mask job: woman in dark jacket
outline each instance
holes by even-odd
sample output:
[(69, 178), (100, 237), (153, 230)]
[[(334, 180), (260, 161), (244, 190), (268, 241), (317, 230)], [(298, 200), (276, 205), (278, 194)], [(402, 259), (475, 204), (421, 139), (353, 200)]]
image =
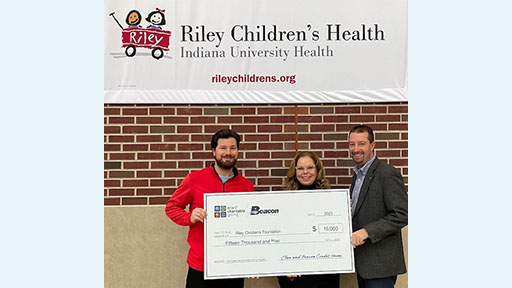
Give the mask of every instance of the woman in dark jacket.
[[(330, 189), (330, 183), (325, 177), (325, 172), (321, 161), (315, 153), (307, 151), (304, 151), (297, 154), (291, 164), (285, 180), (285, 190), (302, 190), (325, 189)], [(297, 288), (301, 287), (308, 288), (339, 288), (340, 282), (340, 278), (339, 274), (324, 274), (320, 275), (297, 275), (279, 276), (278, 281), (281, 288)]]

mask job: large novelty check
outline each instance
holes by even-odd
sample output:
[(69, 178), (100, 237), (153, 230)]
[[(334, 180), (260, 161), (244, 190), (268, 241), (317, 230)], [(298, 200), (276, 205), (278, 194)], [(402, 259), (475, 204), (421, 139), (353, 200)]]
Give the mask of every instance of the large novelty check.
[(351, 227), (349, 189), (331, 189), (329, 190), (305, 190), (262, 192), (220, 193), (208, 193), (204, 195), (204, 206), (208, 215), (205, 221), (204, 231), (205, 255), (205, 279), (234, 278), (299, 274), (303, 275), (310, 274), (354, 273), (354, 261), (353, 250), (350, 244)]

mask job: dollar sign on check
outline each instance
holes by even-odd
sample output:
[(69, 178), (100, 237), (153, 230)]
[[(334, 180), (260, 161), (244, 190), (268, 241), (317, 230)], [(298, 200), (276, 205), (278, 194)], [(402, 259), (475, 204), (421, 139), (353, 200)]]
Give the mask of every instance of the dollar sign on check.
[(316, 226), (312, 226), (313, 233), (314, 232), (318, 231), (317, 230)]

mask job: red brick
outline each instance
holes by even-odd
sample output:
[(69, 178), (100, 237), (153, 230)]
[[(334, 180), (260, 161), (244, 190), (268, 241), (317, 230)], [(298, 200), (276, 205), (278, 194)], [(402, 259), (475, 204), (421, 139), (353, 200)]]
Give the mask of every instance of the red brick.
[(215, 117), (202, 117), (196, 116), (198, 117), (191, 117), (191, 123), (208, 123), (213, 124), (217, 121), (215, 121)]
[(178, 130), (177, 128), (178, 133), (202, 133), (202, 126), (178, 126)]
[(155, 162), (151, 162), (151, 169), (169, 169), (176, 168), (176, 162), (174, 161), (153, 161)]
[(138, 198), (122, 198), (122, 205), (147, 205), (147, 198), (142, 198), (136, 197)]
[[(165, 153), (165, 159), (191, 159), (190, 154), (190, 152), (168, 152), (170, 153)], [(210, 155), (212, 155), (211, 152)]]
[(110, 160), (134, 160), (135, 158), (135, 153), (110, 153), (109, 156)]
[(192, 155), (192, 159), (211, 159), (213, 157), (212, 152), (193, 152)]
[(408, 175), (408, 168), (402, 168), (402, 174), (404, 175)]
[(104, 108), (104, 114), (105, 116), (110, 115), (120, 115), (120, 108)]
[(194, 151), (203, 150), (203, 144), (178, 144), (178, 151)]
[(324, 115), (327, 114), (333, 114), (334, 112), (334, 107), (310, 107), (310, 114), (320, 114)]
[(130, 124), (134, 123), (134, 117), (108, 117), (109, 124)]
[(104, 200), (104, 204), (105, 206), (120, 205), (120, 198), (105, 198)]
[(407, 122), (408, 120), (408, 115), (404, 115), (400, 116), (402, 117), (402, 122)]
[(135, 190), (133, 189), (109, 189), (109, 195), (112, 196), (133, 196), (135, 192)]
[(176, 185), (176, 180), (174, 179), (150, 179), (150, 186), (153, 187), (158, 187), (167, 186), (167, 187)]
[(177, 108), (177, 115), (201, 115), (202, 113), (202, 109), (200, 108)]
[(402, 150), (401, 155), (403, 157), (408, 157), (408, 150)]
[(267, 158), (271, 157), (270, 156), (270, 152), (246, 152), (244, 158), (249, 159)]
[(378, 122), (400, 122), (401, 120), (401, 116), (399, 115), (377, 115), (376, 117)]
[(260, 160), (258, 161), (259, 167), (282, 167), (282, 160)]
[(120, 180), (104, 180), (104, 187), (120, 187), (120, 182), (121, 184)]
[(169, 199), (169, 197), (150, 197), (149, 200), (149, 205), (161, 205), (166, 204)]
[(162, 171), (138, 171), (136, 172), (137, 178), (161, 178), (162, 176)]
[(140, 143), (141, 142), (162, 142), (162, 135), (137, 135), (136, 138), (136, 142)]
[(322, 116), (299, 116), (298, 118), (298, 122), (301, 123), (321, 123), (322, 121)]
[(401, 139), (404, 140), (408, 140), (408, 133), (401, 133)]
[(162, 122), (162, 117), (137, 117), (136, 119), (136, 123), (139, 124), (161, 124)]
[(392, 132), (388, 132), (386, 133), (374, 133), (375, 135), (375, 139), (380, 141), (385, 140), (398, 140), (400, 139), (400, 135), (401, 134)]
[(338, 150), (334, 151), (324, 151), (324, 157), (327, 158), (344, 158), (348, 157), (348, 151), (345, 151)]
[(311, 147), (311, 149), (333, 149), (335, 148), (335, 144), (332, 142), (322, 142), (318, 143), (310, 143)]
[(282, 114), (282, 108), (280, 107), (272, 107), (266, 108), (266, 107), (264, 108), (258, 108), (258, 115), (265, 114)]
[(258, 125), (258, 132), (282, 132), (283, 127), (280, 125)]
[[(221, 129), (224, 129), (229, 128), (229, 125), (205, 125), (204, 128), (204, 132), (207, 133), (214, 133)], [(210, 137), (211, 139), (211, 134)]]
[(298, 132), (309, 132), (309, 128), (308, 125), (297, 125), (297, 129), (296, 128), (295, 125), (284, 125), (284, 132), (296, 132), (296, 129), (297, 131)]
[(348, 122), (348, 116), (323, 116), (323, 121), (326, 122), (340, 122), (345, 123), (343, 122)]
[(148, 133), (148, 127), (146, 126), (124, 126), (123, 129), (123, 133), (127, 134), (132, 133)]
[(283, 183), (283, 178), (281, 177), (277, 177), (279, 178), (258, 178), (258, 185), (282, 185)]
[[(162, 189), (160, 188), (139, 188), (141, 189), (137, 189), (137, 195), (147, 195), (145, 196), (152, 195), (162, 195)], [(168, 197), (167, 198), (168, 200)]]
[(269, 175), (269, 171), (264, 169), (260, 169), (256, 170), (246, 170), (245, 169), (244, 174), (246, 177), (253, 176), (267, 176)]
[(256, 165), (256, 161), (240, 160), (239, 160), (236, 165), (236, 167), (241, 168), (254, 168), (258, 165)]
[(344, 107), (336, 107), (335, 109), (335, 113), (338, 114), (357, 114), (361, 113), (361, 108), (358, 106), (346, 106)]
[[(346, 132), (346, 135), (348, 135), (348, 130), (349, 132), (351, 128), (355, 126), (354, 124), (336, 124), (336, 131), (339, 132)], [(373, 128), (373, 125), (372, 126)]]
[(156, 160), (163, 159), (163, 153), (137, 153), (137, 159), (140, 160)]
[(319, 125), (312, 125), (310, 126), (311, 132), (334, 132), (335, 130), (335, 125), (333, 124), (323, 124)]
[(407, 131), (408, 129), (408, 124), (389, 124), (389, 130), (402, 130)]
[(297, 107), (294, 106), (290, 107), (284, 107), (284, 113), (282, 114), (309, 114), (309, 108), (307, 107)]
[[(376, 141), (376, 145), (375, 148), (378, 149), (387, 149), (388, 147), (387, 142), (382, 141), (378, 141), (377, 143)], [(348, 147), (348, 143), (345, 143), (344, 146), (345, 148)], [(389, 147), (392, 148), (397, 148), (395, 147)]]
[(164, 177), (170, 178), (173, 177), (178, 177), (182, 178), (189, 174), (187, 171), (181, 171), (172, 170), (168, 171), (164, 171)]
[(175, 151), (176, 149), (176, 144), (150, 144), (150, 150), (153, 151)]
[(145, 169), (149, 168), (149, 162), (123, 162), (123, 168), (126, 169)]
[(121, 131), (121, 127), (119, 126), (104, 126), (104, 134), (119, 134)]
[(229, 108), (219, 108), (215, 107), (217, 108), (204, 108), (204, 115), (230, 115), (229, 110)]
[(389, 159), (389, 164), (395, 166), (407, 166), (408, 164), (408, 159)]
[(148, 108), (123, 108), (122, 111), (123, 115), (146, 115), (148, 114), (147, 109)]
[(269, 123), (270, 116), (245, 116), (244, 119), (244, 123)]
[[(297, 149), (300, 151), (305, 150), (309, 150), (309, 143), (305, 143), (301, 142), (302, 143), (297, 143), (298, 145)], [(295, 143), (284, 143), (284, 150), (294, 150), (295, 152)]]
[(374, 122), (375, 120), (375, 116), (371, 115), (350, 115), (350, 122), (356, 123), (358, 124), (362, 123), (362, 124), (370, 122)]
[(231, 125), (233, 126), (230, 128), (239, 133), (249, 133), (256, 132), (256, 126), (254, 125)]
[(189, 122), (189, 117), (164, 117), (164, 123), (167, 124), (188, 124)]
[(299, 141), (303, 141), (307, 140), (309, 141), (313, 140), (320, 141), (322, 140), (322, 135), (320, 134), (300, 134), (298, 135), (298, 139)]
[(257, 144), (255, 143), (241, 143), (240, 146), (240, 150), (246, 151), (249, 150), (256, 150), (257, 148)]
[(175, 113), (175, 109), (173, 108), (150, 108), (149, 111), (150, 111), (150, 115), (174, 115)]
[(381, 150), (377, 152), (379, 158), (380, 157), (400, 157), (400, 150), (391, 150), (385, 149), (387, 150)]
[(345, 133), (337, 133), (335, 134), (324, 134), (323, 137), (325, 141), (334, 140), (346, 140), (347, 138), (347, 134)]
[(218, 123), (242, 123), (242, 116), (219, 116), (218, 119)]
[(119, 144), (104, 144), (104, 151), (120, 151), (121, 149), (121, 145)]
[(109, 174), (109, 178), (134, 178), (134, 176), (135, 176), (133, 171), (110, 171)]
[(281, 143), (258, 143), (258, 148), (261, 150), (282, 150), (283, 148), (283, 144)]
[(408, 106), (390, 106), (388, 107), (389, 113), (408, 113)]
[(352, 177), (338, 177), (337, 180), (338, 184), (340, 184), (351, 185), (352, 181)]
[[(162, 194), (167, 195), (171, 195), (175, 192), (176, 188), (174, 188), (164, 187), (163, 190), (164, 193)], [(169, 197), (165, 197), (167, 198), (168, 201), (169, 199)], [(179, 183), (178, 184), (179, 186)]]
[(123, 180), (122, 187), (147, 187), (148, 185), (148, 180), (136, 179), (138, 180)]
[(385, 106), (368, 106), (366, 107), (362, 107), (362, 113), (368, 114), (381, 113), (386, 113), (387, 111), (387, 107)]
[(350, 168), (355, 166), (353, 160), (349, 159), (337, 159), (336, 162), (336, 166), (339, 167), (350, 167)]
[(271, 116), (270, 118), (270, 122), (273, 123), (295, 123), (295, 116)]
[(116, 136), (112, 135), (108, 137), (110, 143), (111, 142), (134, 142), (134, 136)]
[(190, 135), (187, 135), (181, 134), (179, 135), (165, 135), (163, 136), (164, 140), (164, 142), (188, 142), (190, 137)]
[(254, 115), (256, 112), (256, 108), (231, 108), (231, 115)]
[(327, 175), (331, 176), (331, 175), (335, 176), (342, 175), (348, 175), (348, 170), (350, 169), (344, 168), (346, 169), (340, 168), (325, 168), (325, 171)]
[(191, 135), (191, 141), (194, 142), (204, 142), (209, 143), (211, 140), (212, 135)]
[(260, 135), (256, 134), (257, 135), (244, 135), (244, 141), (248, 142), (252, 142), (253, 141), (258, 142), (269, 141), (270, 138), (268, 134), (267, 135), (261, 134)]
[(294, 158), (296, 154), (295, 151), (289, 151), (287, 152), (272, 152), (271, 155), (272, 155), (271, 157), (272, 159), (281, 158), (289, 159)]
[(146, 144), (124, 144), (123, 147), (123, 151), (148, 151), (148, 145)]
[(275, 142), (282, 141), (294, 141), (295, 139), (295, 134), (275, 134), (271, 135), (271, 141)]
[[(326, 159), (322, 160), (322, 162), (325, 167), (335, 167), (336, 165), (336, 160)], [(313, 151), (312, 149), (312, 153), (313, 152), (319, 156), (321, 158), (326, 158), (322, 156), (322, 152), (324, 151)]]
[(204, 168), (204, 163), (201, 161), (182, 161), (178, 162), (178, 168), (182, 169), (193, 168)]

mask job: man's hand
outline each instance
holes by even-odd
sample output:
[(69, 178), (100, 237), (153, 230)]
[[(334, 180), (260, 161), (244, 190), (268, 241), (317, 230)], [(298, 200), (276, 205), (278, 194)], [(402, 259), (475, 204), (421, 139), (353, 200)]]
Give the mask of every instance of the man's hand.
[(359, 230), (356, 230), (358, 231), (352, 233), (351, 239), (350, 241), (353, 247), (359, 246), (365, 243), (365, 241), (368, 237), (368, 235), (367, 231), (363, 228)]
[(193, 225), (199, 221), (203, 223), (204, 220), (207, 216), (207, 214), (205, 210), (201, 208), (196, 208), (192, 211), (190, 219)]

